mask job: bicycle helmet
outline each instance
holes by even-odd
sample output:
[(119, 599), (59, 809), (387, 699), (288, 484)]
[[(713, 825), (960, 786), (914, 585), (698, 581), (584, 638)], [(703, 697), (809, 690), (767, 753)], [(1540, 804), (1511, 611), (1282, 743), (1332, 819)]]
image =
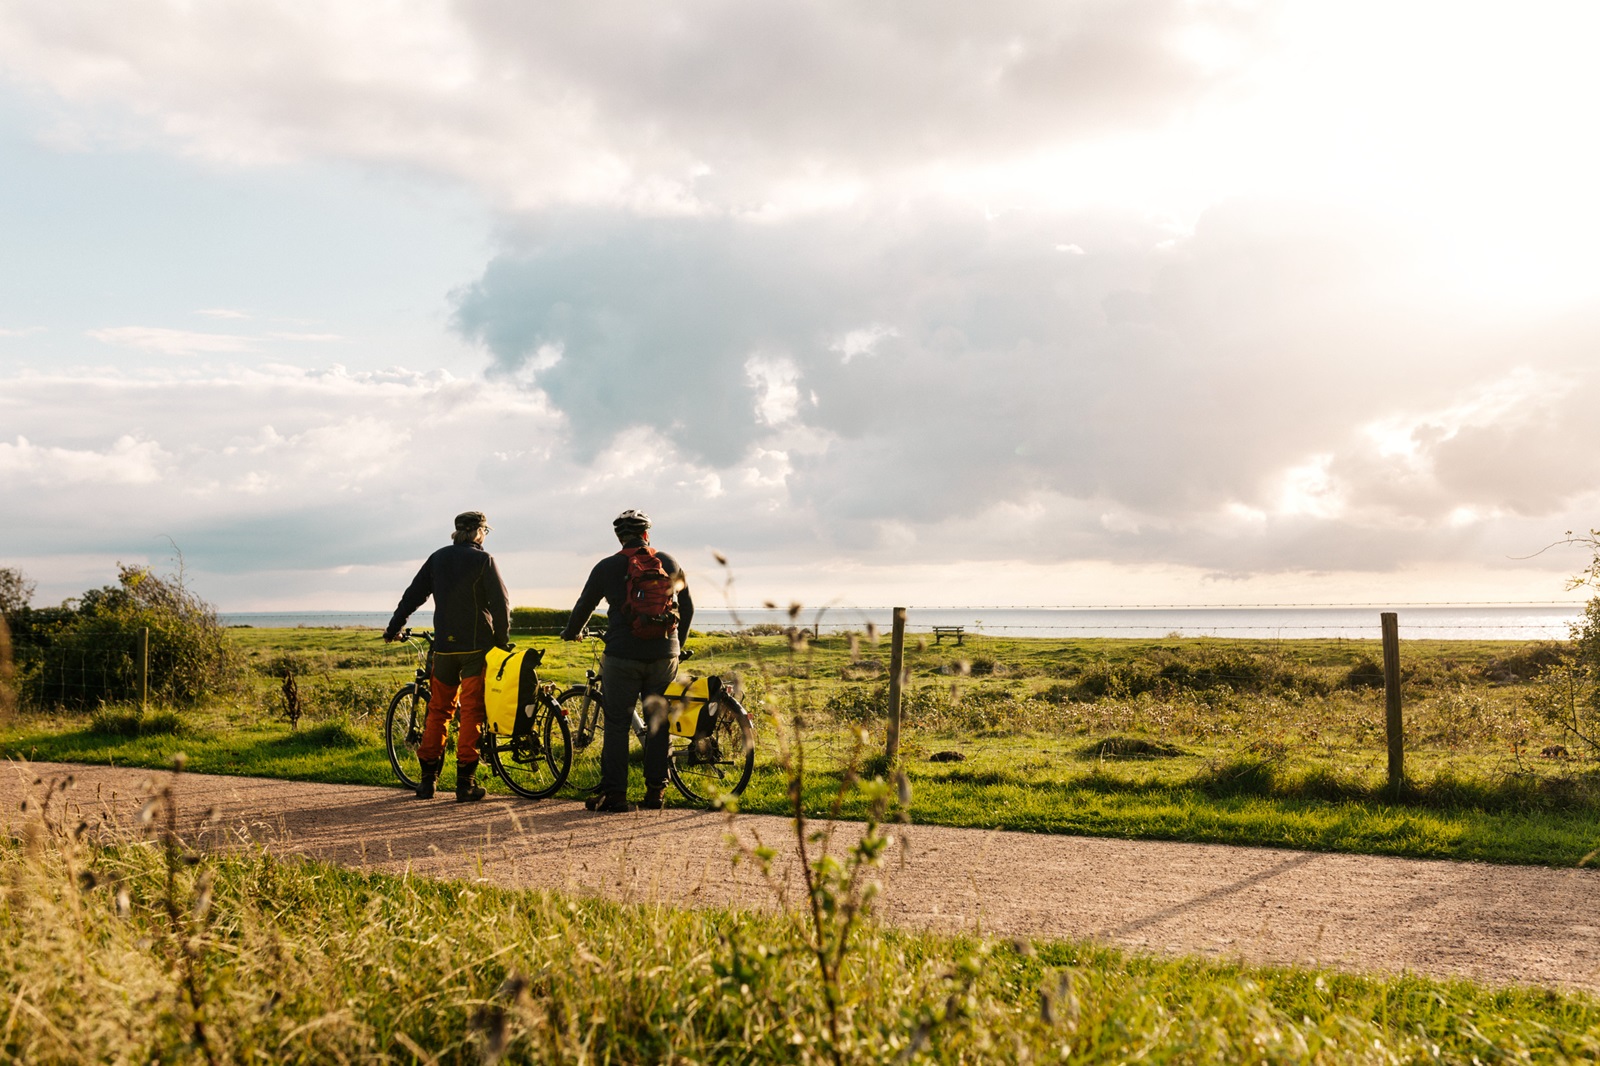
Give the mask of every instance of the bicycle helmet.
[(619, 536), (639, 536), (649, 529), (651, 525), (649, 517), (641, 511), (629, 509), (618, 515), (613, 522), (614, 531)]

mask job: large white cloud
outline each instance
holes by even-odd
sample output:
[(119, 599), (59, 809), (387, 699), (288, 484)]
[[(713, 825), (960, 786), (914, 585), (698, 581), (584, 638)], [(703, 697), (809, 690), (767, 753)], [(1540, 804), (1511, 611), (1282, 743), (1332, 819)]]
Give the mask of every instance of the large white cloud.
[(530, 233), (461, 295), (459, 325), (493, 351), (503, 379), (531, 382), (569, 416), (581, 454), (607, 446), (628, 426), (646, 426), (715, 468), (758, 450), (783, 453), (789, 497), (844, 548), (869, 550), (890, 522), (944, 537), (970, 517), (1025, 499), (1059, 499), (1053, 545), (997, 533), (984, 542), (938, 544), (944, 554), (1027, 550), (1239, 569), (1386, 567), (1406, 558), (1470, 554), (1486, 520), (1520, 516), (1558, 526), (1564, 509), (1600, 489), (1599, 435), (1583, 412), (1598, 398), (1589, 359), (1600, 330), (1582, 319), (1544, 329), (1545, 348), (1453, 303), (1414, 299), (1428, 266), (1411, 241), (1369, 218), (1242, 202), (1209, 213), (1189, 240), (1125, 218), (1013, 212), (991, 219), (946, 203), (783, 223), (576, 218)]
[(558, 565), (508, 569), (515, 589), (575, 588), (592, 557), (613, 548), (609, 519), (626, 506), (654, 512), (697, 569), (708, 561), (707, 546), (760, 543), (752, 528), (765, 525), (783, 496), (782, 482), (743, 476), (761, 465), (757, 456), (719, 471), (679, 455), (668, 442), (645, 429), (633, 430), (583, 464), (569, 458), (567, 419), (536, 393), (437, 372), (366, 373), (264, 366), (112, 374), (90, 368), (10, 378), (0, 399), (0, 424), (12, 439), (0, 439), (0, 497), (9, 501), (0, 522), (7, 565), (26, 559), (55, 595), (66, 595), (53, 560), (109, 560), (165, 557), (170, 536), (192, 569), (246, 602), (294, 601), (326, 606), (393, 598), (420, 557), (440, 543), (454, 513), (471, 508), (486, 510), (496, 527), (495, 550), (514, 558), (555, 558)]
[[(1477, 9), (1407, 4), (1387, 37), (1388, 8), (1215, 2), (1006, 0), (991, 5), (703, 0), (569, 6), (482, 0), (68, 4), (15, 0), (0, 23), (0, 70), (56, 109), (55, 137), (79, 148), (140, 143), (245, 166), (304, 159), (447, 176), (502, 208), (503, 249), (455, 294), (456, 329), (489, 353), (486, 380), (198, 365), (201, 358), (245, 359), (292, 335), (98, 323), (94, 335), (166, 367), (144, 376), (70, 372), (9, 380), (0, 399), (0, 490), (27, 491), (39, 518), (6, 527), (11, 551), (91, 553), (174, 530), (219, 571), (398, 563), (417, 551), (410, 531), (448, 497), (496, 508), (528, 550), (574, 551), (619, 506), (653, 508), (688, 541), (806, 565), (1101, 560), (1128, 567), (1178, 565), (1229, 575), (1295, 570), (1378, 570), (1445, 560), (1491, 567), (1589, 519), (1600, 483), (1596, 401), (1594, 303), (1592, 157), (1527, 129), (1558, 129), (1593, 73), (1492, 79), (1503, 106), (1449, 112), (1453, 92), (1474, 85), (1475, 56), (1527, 59), (1529, 43)], [(1422, 60), (1436, 38), (1451, 43), (1449, 62)], [(339, 340), (335, 322), (292, 340)], [(1496, 144), (1524, 162), (1489, 165)]]
[[(0, 70), (75, 103), (124, 107), (147, 117), (142, 127), (113, 126), (114, 136), (157, 137), (204, 157), (239, 162), (340, 158), (441, 172), (489, 190), (503, 204), (524, 208), (555, 202), (616, 205), (671, 211), (788, 209), (846, 196), (861, 183), (991, 165), (997, 156), (1032, 155), (1080, 136), (1168, 121), (1240, 67), (1261, 35), (1263, 19), (1250, 5), (1224, 0), (1092, 0), (1065, 6), (1045, 0), (1011, 0), (981, 5), (787, 3), (776, 0), (677, 0), (645, 6), (609, 0), (579, 5), (433, 0), (328, 5), (308, 0), (59, 4), (50, 0), (17, 0), (0, 26)], [(103, 136), (107, 130), (80, 117), (61, 135)]]

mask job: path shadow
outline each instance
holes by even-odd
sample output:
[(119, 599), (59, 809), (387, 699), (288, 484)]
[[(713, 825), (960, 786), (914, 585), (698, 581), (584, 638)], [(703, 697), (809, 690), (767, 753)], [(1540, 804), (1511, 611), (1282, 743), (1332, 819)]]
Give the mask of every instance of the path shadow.
[(1161, 910), (1115, 927), (1099, 931), (1095, 936), (1105, 938), (1122, 937), (1232, 895), (1296, 869), (1318, 858), (1317, 853), (1304, 853), (1284, 860), (1269, 868)]

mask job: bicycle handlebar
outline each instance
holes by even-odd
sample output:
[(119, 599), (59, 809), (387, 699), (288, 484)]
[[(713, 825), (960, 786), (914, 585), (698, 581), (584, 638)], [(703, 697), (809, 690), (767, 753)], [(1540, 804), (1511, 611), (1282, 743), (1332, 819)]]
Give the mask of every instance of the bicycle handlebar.
[(426, 642), (430, 647), (433, 643), (433, 634), (429, 631), (414, 632), (409, 626), (400, 631), (396, 639), (397, 643), (410, 643), (414, 638)]
[[(578, 640), (589, 640), (604, 641), (606, 634), (605, 632), (597, 633), (592, 633), (585, 628), (579, 631)], [(695, 653), (690, 649), (684, 646), (680, 645), (679, 660), (682, 661), (693, 657)]]
[[(578, 630), (578, 640), (605, 640), (604, 632), (589, 632), (588, 626)], [(681, 642), (678, 646), (678, 660), (681, 664), (684, 659), (694, 659), (694, 652), (688, 648), (684, 648)]]

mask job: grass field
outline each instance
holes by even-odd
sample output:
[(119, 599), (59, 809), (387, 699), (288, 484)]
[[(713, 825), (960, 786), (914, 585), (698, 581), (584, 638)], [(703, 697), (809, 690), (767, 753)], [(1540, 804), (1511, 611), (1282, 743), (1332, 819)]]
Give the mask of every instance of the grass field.
[[(1398, 799), (1385, 794), (1382, 688), (1374, 686), (1375, 641), (1000, 639), (970, 638), (965, 648), (912, 646), (902, 745), (917, 821), (937, 824), (1573, 866), (1600, 845), (1600, 770), (1591, 753), (1555, 720), (1591, 712), (1549, 645), (1466, 641), (1408, 642), (1404, 647), (1408, 787)], [(194, 770), (352, 783), (390, 784), (380, 733), (386, 700), (415, 668), (410, 649), (382, 644), (373, 630), (238, 630), (232, 634), (249, 667), (247, 683), (231, 701), (140, 718), (125, 708), (104, 708), (96, 715), (25, 715), (0, 734), (5, 752), (30, 758), (163, 766), (181, 749)], [(786, 638), (711, 636), (696, 640), (695, 670), (737, 675), (760, 725), (762, 756), (741, 807), (770, 814), (786, 811), (786, 779), (770, 760), (780, 734), (801, 714), (813, 771), (807, 803), (819, 809), (834, 792), (857, 727), (882, 744), (886, 649), (857, 638), (830, 637), (794, 650)], [(533, 638), (547, 653), (542, 675), (565, 685), (593, 663), (593, 647)], [(277, 679), (293, 671), (308, 711), (296, 731), (284, 723)], [(936, 763), (929, 757), (950, 751), (961, 761)]]
[[(365, 874), (256, 853), (192, 854), (157, 810), (144, 831), (96, 832), (36, 815), (21, 839), (0, 845), (0, 962), (8, 1011), (0, 1046), (13, 1062), (730, 1062), (1579, 1063), (1600, 1059), (1600, 1003), (1582, 994), (1131, 955), (1091, 945), (920, 935), (839, 921), (845, 910), (822, 908), (823, 942), (845, 945), (835, 980), (825, 979), (806, 914), (687, 911)], [(1373, 646), (1354, 642), (1117, 641), (999, 641), (912, 650), (903, 747), (914, 821), (1571, 865), (1600, 843), (1595, 763), (1552, 718), (1579, 705), (1561, 670), (1536, 669), (1550, 649), (1497, 644), (1406, 645), (1410, 787), (1397, 799), (1382, 794), (1381, 690), (1365, 687)], [(381, 784), (392, 782), (379, 737), (386, 698), (414, 669), (408, 651), (381, 645), (372, 631), (238, 630), (232, 635), (250, 668), (235, 696), (201, 708), (22, 714), (0, 737), (8, 756), (166, 767), (181, 749), (191, 770)], [(772, 756), (801, 717), (807, 753), (806, 806), (820, 811), (841, 788), (855, 731), (881, 745), (882, 669), (872, 648), (837, 638), (794, 650), (784, 637), (705, 637), (693, 666), (738, 676), (761, 725), (762, 758), (743, 807), (783, 814), (787, 778)], [(546, 677), (564, 682), (581, 677), (590, 648), (549, 643)], [(291, 731), (277, 690), (283, 671), (295, 673), (307, 716)], [(845, 814), (865, 814), (872, 790), (846, 788)], [(1573, 758), (1540, 758), (1555, 743), (1569, 745)]]

